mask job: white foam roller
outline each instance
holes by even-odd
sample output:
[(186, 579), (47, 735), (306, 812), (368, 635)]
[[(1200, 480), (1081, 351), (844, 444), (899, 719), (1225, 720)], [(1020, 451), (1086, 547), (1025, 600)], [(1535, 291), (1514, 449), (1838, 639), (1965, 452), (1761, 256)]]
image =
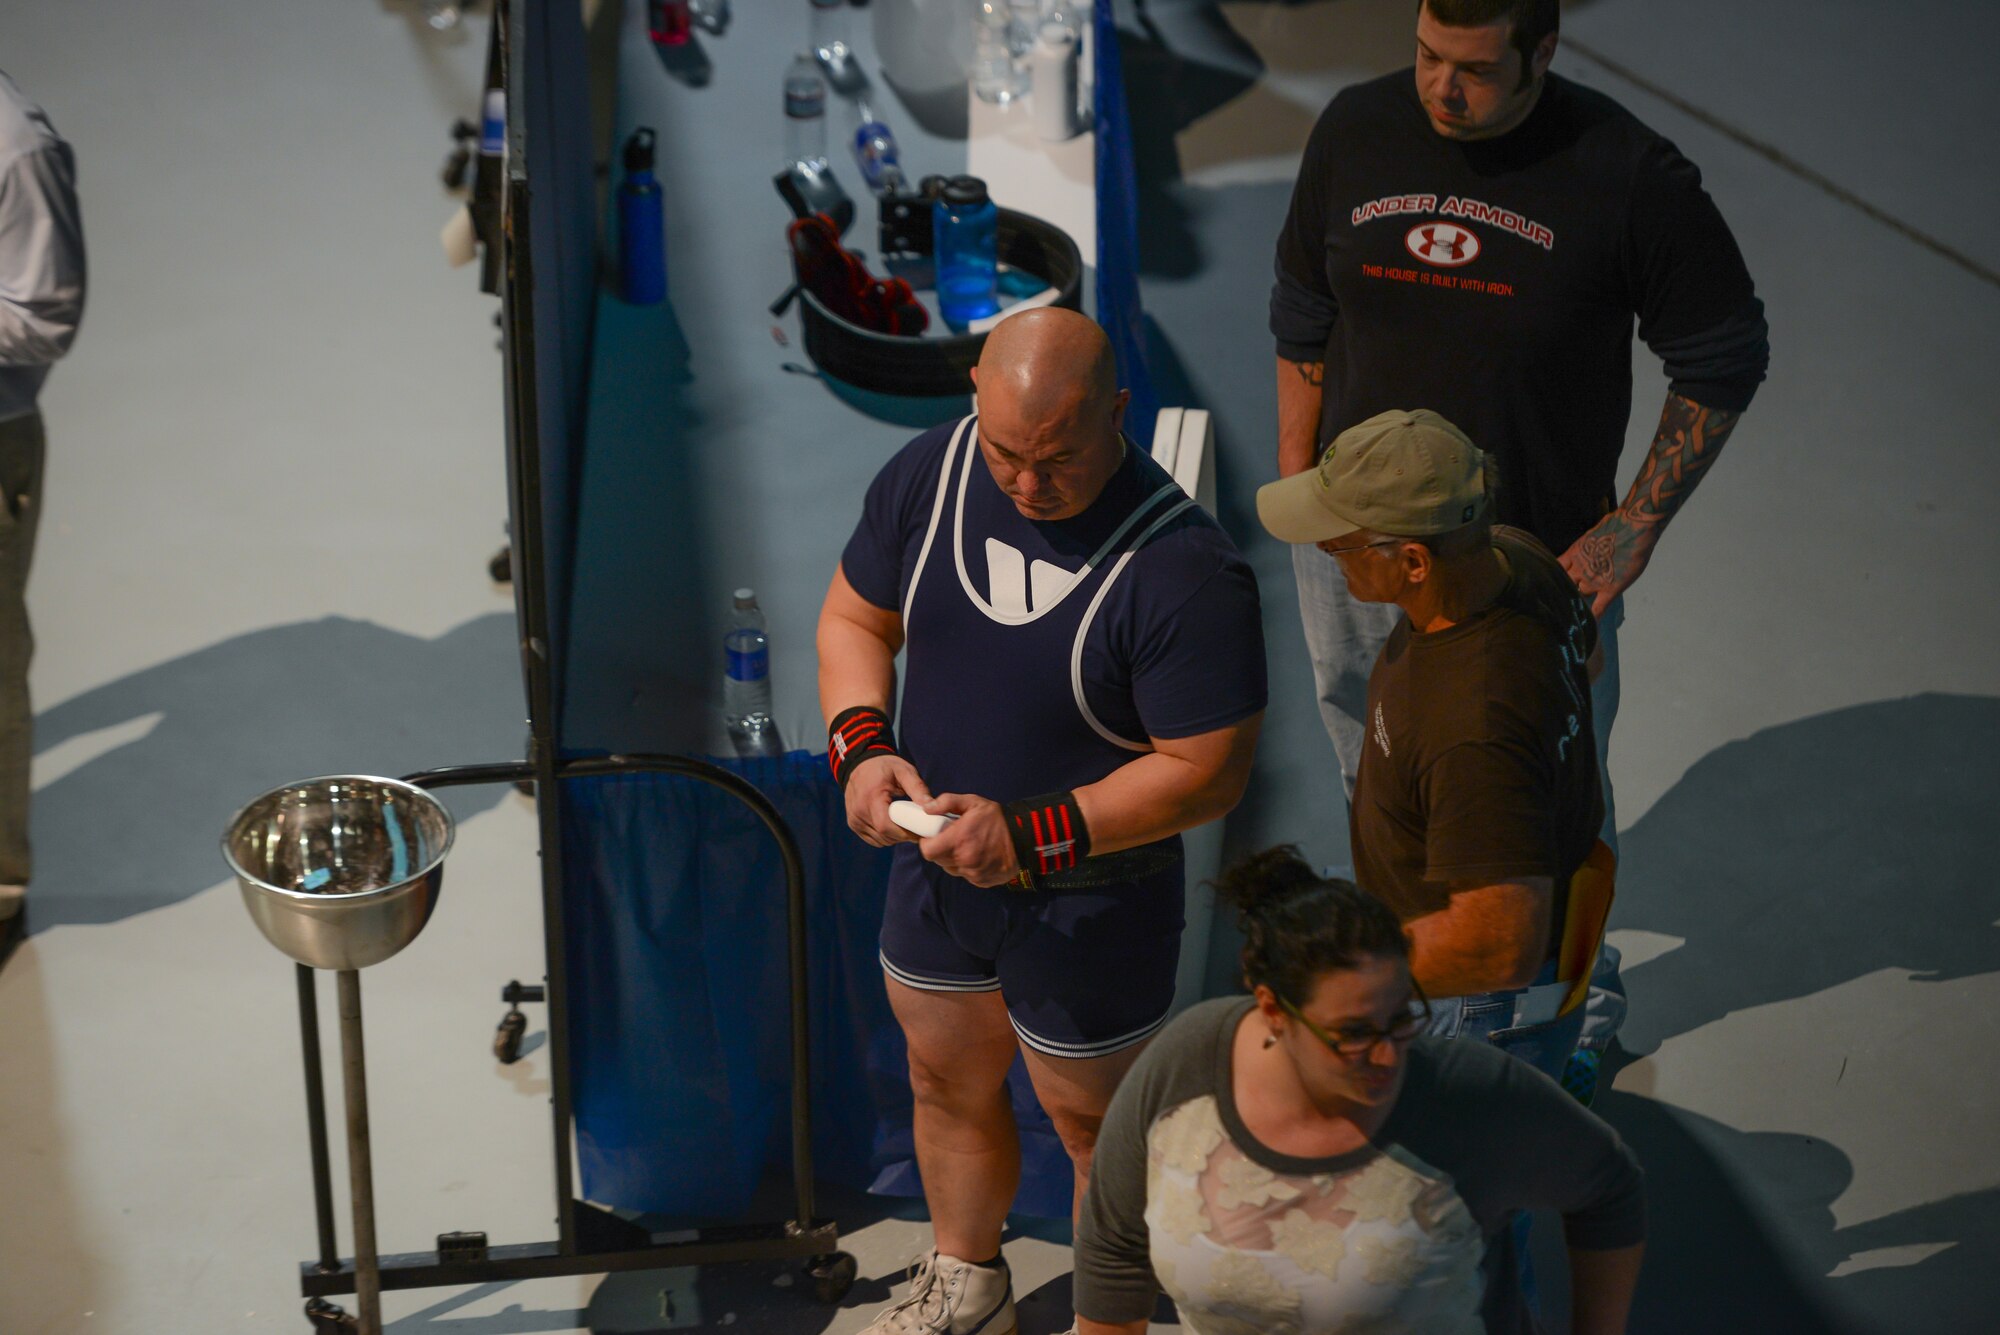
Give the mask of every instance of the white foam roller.
[(958, 817), (950, 814), (934, 814), (927, 812), (916, 802), (906, 799), (891, 801), (888, 812), (890, 819), (901, 828), (922, 838), (932, 837), (940, 833)]

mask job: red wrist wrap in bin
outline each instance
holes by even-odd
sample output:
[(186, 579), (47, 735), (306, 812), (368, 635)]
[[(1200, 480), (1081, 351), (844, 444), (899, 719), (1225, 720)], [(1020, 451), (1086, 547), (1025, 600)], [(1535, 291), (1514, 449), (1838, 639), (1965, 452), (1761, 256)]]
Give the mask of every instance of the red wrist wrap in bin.
[(928, 325), (928, 314), (904, 278), (877, 279), (860, 260), (841, 244), (839, 229), (824, 213), (797, 219), (787, 227), (797, 284), (813, 293), (828, 310), (852, 324), (884, 335), (919, 336)]

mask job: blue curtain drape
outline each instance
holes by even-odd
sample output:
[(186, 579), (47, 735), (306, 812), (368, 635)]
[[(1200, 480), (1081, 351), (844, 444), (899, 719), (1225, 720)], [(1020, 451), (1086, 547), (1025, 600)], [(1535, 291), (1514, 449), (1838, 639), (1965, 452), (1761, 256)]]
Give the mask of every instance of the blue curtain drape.
[[(563, 818), (576, 1136), (585, 1197), (611, 1206), (679, 1216), (741, 1216), (766, 1178), (788, 1173), (790, 1084), (784, 883), (776, 844), (750, 809), (721, 790), (681, 776), (648, 774), (568, 781)], [(719, 761), (761, 788), (789, 823), (806, 864), (815, 1166), (819, 1178), (898, 1196), (921, 1194), (910, 1141), (910, 1097), (903, 1039), (889, 1010), (876, 950), (890, 855), (865, 845), (847, 829), (843, 800), (821, 756), (799, 751), (783, 757)], [(1020, 1212), (1068, 1217), (1071, 1167), (1017, 1061), (1012, 1084), (1025, 1155)]]

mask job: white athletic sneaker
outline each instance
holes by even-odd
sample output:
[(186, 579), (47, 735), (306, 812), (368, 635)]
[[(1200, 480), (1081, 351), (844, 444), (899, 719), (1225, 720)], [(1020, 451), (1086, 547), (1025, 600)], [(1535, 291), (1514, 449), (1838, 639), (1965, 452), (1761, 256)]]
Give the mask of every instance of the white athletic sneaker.
[(932, 1250), (912, 1265), (909, 1295), (885, 1309), (860, 1335), (1016, 1335), (1017, 1323), (1011, 1289), (1011, 1277), (1003, 1258), (997, 1267), (979, 1266)]

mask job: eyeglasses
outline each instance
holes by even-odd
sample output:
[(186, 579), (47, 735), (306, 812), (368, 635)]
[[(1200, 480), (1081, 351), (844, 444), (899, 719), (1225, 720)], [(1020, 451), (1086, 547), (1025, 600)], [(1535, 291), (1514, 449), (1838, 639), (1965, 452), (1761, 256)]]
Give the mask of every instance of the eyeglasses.
[(1357, 1026), (1345, 1028), (1337, 1035), (1330, 1035), (1309, 1019), (1289, 1000), (1279, 998), (1279, 1005), (1337, 1056), (1348, 1062), (1366, 1060), (1383, 1041), (1400, 1044), (1409, 1042), (1427, 1029), (1431, 1020), (1431, 1009), (1427, 999), (1413, 980), (1412, 985), (1414, 995), (1407, 1012), (1385, 1029)]
[(1399, 545), (1410, 540), (1402, 538), (1393, 538), (1371, 542), (1337, 547), (1322, 543), (1316, 545), (1326, 554), (1334, 557), (1371, 548)]

